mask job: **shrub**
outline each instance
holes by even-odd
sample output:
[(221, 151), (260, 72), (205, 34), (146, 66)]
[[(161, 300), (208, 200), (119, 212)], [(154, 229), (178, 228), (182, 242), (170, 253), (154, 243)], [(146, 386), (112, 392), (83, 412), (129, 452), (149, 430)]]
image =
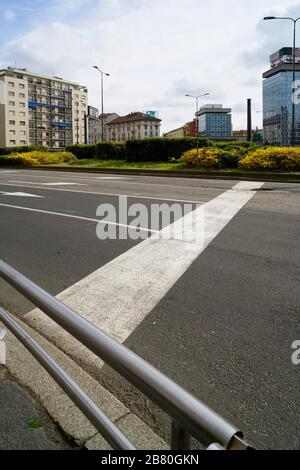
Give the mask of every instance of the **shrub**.
[(198, 168), (196, 167), (205, 168), (220, 168), (221, 164), (221, 150), (213, 147), (205, 148), (199, 149), (199, 152), (197, 156), (197, 150), (193, 149), (188, 151), (183, 154), (179, 161), (183, 167), (190, 168)]
[(253, 142), (247, 141), (225, 141), (221, 142), (215, 142), (215, 146), (221, 148), (225, 150), (229, 150), (233, 148), (240, 148), (247, 149), (255, 147), (257, 147), (257, 144)]
[(102, 160), (125, 160), (125, 142), (101, 142), (96, 145), (96, 158)]
[(68, 152), (53, 152), (35, 151), (24, 153), (19, 153), (3, 156), (0, 157), (0, 165), (12, 166), (25, 166), (44, 165), (64, 163), (69, 163), (75, 161), (76, 157), (72, 153)]
[(66, 147), (66, 151), (71, 153), (76, 156), (77, 159), (92, 159), (96, 158), (96, 144), (74, 144), (76, 145), (71, 145)]
[(0, 156), (18, 153), (24, 153), (34, 151), (38, 151), (43, 152), (41, 151), (47, 152), (49, 148), (45, 147), (23, 146), (19, 146), (21, 147), (0, 147)]
[[(179, 159), (183, 153), (196, 147), (196, 138), (179, 138), (175, 139), (161, 138), (151, 138), (147, 139), (130, 140), (126, 142), (126, 161), (159, 161), (161, 162), (166, 161), (175, 161)], [(209, 140), (199, 138), (199, 145), (201, 148), (209, 145)]]
[(274, 169), (285, 170), (291, 171), (300, 170), (300, 148), (288, 147), (267, 147), (265, 148), (261, 148), (251, 151), (240, 160), (239, 165), (240, 168), (251, 170), (262, 169), (266, 170), (270, 169), (270, 170)]
[(239, 152), (237, 150), (233, 149), (230, 151), (222, 151), (220, 155), (221, 162), (221, 166), (224, 168), (229, 168), (233, 169), (234, 168), (238, 168), (238, 164), (241, 157)]

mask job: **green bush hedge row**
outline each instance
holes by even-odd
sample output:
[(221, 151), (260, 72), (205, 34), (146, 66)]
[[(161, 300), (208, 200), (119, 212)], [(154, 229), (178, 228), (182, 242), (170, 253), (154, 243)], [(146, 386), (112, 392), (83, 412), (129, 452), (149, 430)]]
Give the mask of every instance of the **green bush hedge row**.
[[(115, 142), (106, 142), (89, 145), (74, 145), (68, 146), (66, 150), (73, 153), (79, 159), (91, 159), (95, 158), (103, 160), (110, 159), (133, 161), (168, 161), (171, 159), (179, 159), (182, 154), (186, 151), (196, 147), (196, 138), (181, 138), (175, 139), (155, 138), (150, 139), (130, 140), (130, 141), (114, 143)], [(203, 148), (212, 144), (206, 139), (201, 138), (198, 145)]]
[(18, 153), (22, 153), (34, 151), (48, 151), (48, 148), (46, 147), (23, 146), (22, 146), (18, 147), (0, 147), (0, 154), (1, 156), (6, 155)]

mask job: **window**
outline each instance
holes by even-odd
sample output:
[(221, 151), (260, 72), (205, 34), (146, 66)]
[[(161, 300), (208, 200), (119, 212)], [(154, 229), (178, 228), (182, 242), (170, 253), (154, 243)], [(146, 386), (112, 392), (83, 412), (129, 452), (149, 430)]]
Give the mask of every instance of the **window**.
[(20, 144), (22, 145), (26, 145), (26, 141), (24, 140), (20, 140)]
[(22, 111), (19, 113), (20, 117), (25, 117), (25, 115), (26, 113)]
[(9, 125), (15, 125), (16, 121), (14, 120), (9, 120)]
[(8, 82), (9, 87), (14, 87), (15, 86), (14, 82)]
[(11, 116), (15, 116), (15, 111), (9, 111), (9, 115)]
[(20, 83), (19, 85), (19, 89), (25, 89), (25, 85)]
[(21, 108), (25, 108), (25, 103), (20, 102), (19, 105)]
[(24, 131), (19, 131), (19, 135), (21, 136), (25, 136), (26, 134), (26, 132)]
[(15, 130), (10, 130), (9, 133), (9, 135), (15, 135)]
[(9, 144), (11, 145), (15, 145), (16, 143), (16, 141), (14, 140), (9, 140)]
[(15, 101), (10, 101), (8, 102), (9, 106), (15, 106)]
[(25, 94), (23, 93), (19, 93), (19, 98), (24, 99), (25, 99)]
[(20, 121), (20, 126), (25, 126), (26, 125), (25, 121)]
[(15, 93), (13, 91), (9, 91), (8, 94), (8, 96), (13, 97), (15, 96)]

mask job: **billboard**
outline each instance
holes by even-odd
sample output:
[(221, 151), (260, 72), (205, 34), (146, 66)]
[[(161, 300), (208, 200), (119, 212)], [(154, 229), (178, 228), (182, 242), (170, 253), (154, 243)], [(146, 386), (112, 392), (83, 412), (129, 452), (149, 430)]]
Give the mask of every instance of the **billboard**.
[[(274, 53), (270, 56), (270, 62), (272, 66), (276, 66), (280, 64), (289, 63), (293, 63), (293, 48), (291, 48), (285, 47)], [(295, 53), (296, 63), (300, 63), (300, 48), (296, 48)]]

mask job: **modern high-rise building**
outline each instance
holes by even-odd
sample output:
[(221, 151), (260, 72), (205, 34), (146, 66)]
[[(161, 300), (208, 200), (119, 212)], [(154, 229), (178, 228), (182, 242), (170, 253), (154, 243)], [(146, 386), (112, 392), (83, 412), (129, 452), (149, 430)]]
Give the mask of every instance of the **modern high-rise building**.
[(222, 104), (208, 104), (201, 107), (197, 113), (198, 125), (198, 132), (200, 136), (204, 136), (214, 138), (219, 140), (223, 138), (228, 138), (232, 137), (232, 129), (231, 108), (223, 108)]
[(9, 147), (30, 145), (35, 146), (46, 146), (50, 148), (63, 148), (68, 145), (78, 143), (82, 144), (87, 142), (87, 111), (88, 93), (87, 88), (78, 84), (64, 80), (58, 77), (49, 77), (29, 72), (25, 69), (19, 69), (10, 67), (0, 71), (0, 145)]
[[(263, 74), (263, 116), (264, 142), (273, 145), (290, 145), (291, 141), (292, 127), (292, 95), (293, 90), (292, 85), (293, 77), (292, 48), (284, 48), (270, 56), (271, 68)], [(296, 103), (295, 110), (295, 144), (300, 146), (300, 106)], [(296, 51), (296, 80), (300, 81), (300, 52), (298, 48)]]

